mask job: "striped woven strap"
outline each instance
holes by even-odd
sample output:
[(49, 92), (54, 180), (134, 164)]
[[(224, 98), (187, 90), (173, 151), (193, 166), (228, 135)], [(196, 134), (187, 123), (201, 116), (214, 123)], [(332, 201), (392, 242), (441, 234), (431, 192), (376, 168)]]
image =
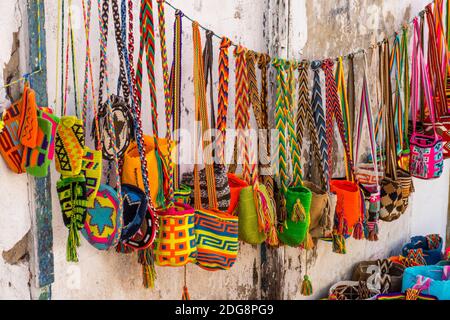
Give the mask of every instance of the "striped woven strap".
[(446, 97), (444, 80), (445, 78), (443, 71), (441, 68), (441, 62), (442, 60), (440, 52), (438, 50), (438, 40), (436, 33), (436, 27), (435, 18), (431, 8), (431, 3), (426, 8), (426, 15), (428, 24), (429, 34), (428, 41), (429, 39), (428, 51), (429, 49), (428, 59), (428, 63), (431, 69), (430, 72), (431, 79), (431, 83), (434, 84), (433, 91), (435, 95), (434, 98), (436, 106), (436, 110), (438, 118), (446, 114), (448, 109)]
[(83, 15), (83, 19), (85, 28), (86, 44), (85, 72), (85, 79), (83, 97), (83, 117), (84, 127), (87, 128), (87, 114), (89, 94), (89, 88), (91, 91), (92, 107), (94, 114), (94, 130), (96, 145), (96, 150), (101, 150), (101, 142), (99, 129), (98, 114), (96, 99), (95, 94), (95, 88), (93, 76), (93, 72), (91, 55), (90, 36), (92, 1), (90, 0), (82, 0)]
[(297, 133), (295, 124), (294, 119), (297, 120), (296, 113), (296, 108), (294, 104), (295, 96), (294, 98), (295, 88), (295, 76), (294, 71), (297, 66), (293, 63), (288, 63), (287, 68), (287, 75), (288, 79), (287, 83), (287, 87), (284, 88), (287, 99), (288, 105), (285, 110), (286, 114), (288, 131), (289, 142), (289, 146), (291, 157), (293, 169), (293, 177), (292, 186), (303, 186), (303, 178), (300, 155), (301, 151), (297, 138)]
[(327, 111), (326, 116), (327, 136), (328, 152), (328, 164), (331, 178), (333, 171), (333, 159), (332, 155), (333, 149), (334, 127), (333, 125), (336, 121), (341, 140), (344, 146), (345, 152), (346, 167), (352, 168), (347, 175), (347, 180), (354, 181), (353, 168), (353, 162), (350, 154), (350, 150), (346, 139), (344, 122), (342, 117), (336, 83), (333, 73), (334, 62), (330, 59), (323, 61), (322, 68), (325, 74), (326, 94), (326, 107)]
[(409, 118), (410, 96), (410, 80), (409, 57), (408, 48), (409, 44), (408, 37), (408, 27), (403, 27), (401, 42), (401, 81), (403, 88), (403, 99), (404, 103), (403, 110), (403, 133), (404, 149), (409, 151), (409, 141), (408, 137), (409, 127)]
[(312, 90), (312, 100), (311, 107), (314, 113), (314, 119), (319, 141), (321, 159), (322, 159), (323, 170), (325, 177), (325, 181), (329, 181), (328, 153), (328, 146), (326, 130), (326, 121), (325, 110), (324, 110), (322, 93), (320, 72), (322, 65), (322, 61), (314, 61), (311, 63), (311, 67), (314, 73), (314, 82)]
[(299, 149), (302, 150), (303, 144), (303, 138), (306, 132), (306, 127), (310, 134), (311, 146), (309, 153), (310, 156), (309, 161), (309, 165), (308, 180), (311, 181), (312, 175), (312, 166), (315, 162), (319, 168), (321, 184), (324, 188), (326, 185), (326, 180), (325, 173), (323, 169), (323, 162), (321, 157), (318, 134), (316, 128), (314, 117), (309, 96), (309, 62), (303, 60), (298, 67), (299, 76), (298, 95), (298, 107), (296, 123), (297, 125), (297, 138), (299, 145)]
[[(209, 208), (215, 211), (218, 207), (216, 192), (215, 175), (214, 171), (212, 155), (209, 148), (211, 141), (209, 121), (207, 108), (206, 93), (206, 87), (202, 54), (201, 36), (200, 35), (199, 25), (197, 22), (193, 22), (192, 26), (193, 30), (194, 56), (194, 76), (195, 98), (196, 119), (197, 123), (201, 123), (201, 135), (203, 150), (204, 160), (206, 168), (206, 174), (208, 194)], [(195, 208), (201, 211), (202, 207), (200, 189), (200, 180), (197, 160), (196, 158), (194, 170), (195, 190)], [(197, 152), (195, 152), (195, 156), (198, 157)]]
[(167, 162), (168, 170), (168, 183), (169, 181), (168, 200), (169, 206), (174, 205), (174, 165), (172, 157), (173, 144), (172, 133), (172, 123), (173, 107), (170, 86), (170, 80), (168, 63), (166, 39), (166, 26), (164, 0), (158, 0), (158, 11), (161, 55), (163, 79), (164, 90), (166, 125), (166, 138), (168, 142), (168, 154), (170, 155)]
[(223, 37), (221, 41), (220, 47), (219, 62), (219, 77), (218, 100), (218, 109), (217, 120), (216, 124), (218, 132), (217, 131), (218, 136), (216, 141), (217, 149), (217, 155), (220, 159), (220, 163), (224, 164), (226, 163), (225, 156), (226, 131), (227, 129), (227, 120), (229, 101), (229, 49), (231, 45), (230, 39)]
[(277, 77), (276, 110), (275, 114), (276, 128), (278, 132), (278, 138), (279, 140), (277, 145), (278, 165), (279, 165), (278, 172), (280, 187), (282, 194), (286, 196), (289, 184), (289, 180), (287, 170), (287, 139), (286, 111), (287, 102), (284, 93), (284, 89), (286, 80), (284, 75), (285, 71), (285, 66), (283, 61), (275, 58), (272, 63), (274, 68), (277, 70)]
[[(341, 112), (343, 119), (344, 126), (345, 132), (345, 138), (348, 144), (349, 148), (349, 156), (351, 161), (346, 161), (347, 164), (346, 169), (346, 177), (351, 176), (351, 169), (348, 164), (353, 161), (353, 134), (352, 129), (353, 125), (351, 121), (351, 114), (350, 112), (346, 86), (343, 61), (343, 57), (339, 57), (336, 72), (336, 81), (338, 93), (340, 100)], [(345, 156), (347, 157), (347, 153)]]
[(151, 110), (152, 116), (152, 126), (155, 139), (159, 136), (158, 125), (157, 95), (156, 92), (155, 69), (155, 36), (154, 32), (155, 30), (153, 14), (153, 4), (152, 0), (141, 0), (140, 21), (140, 45), (138, 58), (136, 79), (137, 93), (137, 102), (142, 108), (142, 92), (143, 64), (144, 52), (146, 56), (147, 77), (150, 89)]
[(403, 130), (404, 132), (403, 115), (403, 106), (401, 94), (401, 80), (400, 76), (401, 72), (401, 65), (400, 36), (397, 34), (394, 40), (393, 48), (391, 52), (390, 60), (389, 64), (390, 74), (394, 74), (395, 93), (394, 94), (394, 113), (395, 117), (394, 124), (396, 140), (397, 151), (397, 155), (400, 156), (404, 148), (404, 137)]
[(172, 111), (173, 115), (173, 130), (177, 135), (176, 140), (175, 138), (176, 146), (174, 152), (175, 165), (173, 167), (173, 172), (174, 190), (180, 190), (180, 143), (181, 135), (180, 137), (181, 121), (181, 94), (182, 72), (182, 20), (183, 14), (181, 11), (177, 11), (175, 15), (173, 48), (174, 52), (174, 58), (172, 66), (170, 83), (171, 82)]

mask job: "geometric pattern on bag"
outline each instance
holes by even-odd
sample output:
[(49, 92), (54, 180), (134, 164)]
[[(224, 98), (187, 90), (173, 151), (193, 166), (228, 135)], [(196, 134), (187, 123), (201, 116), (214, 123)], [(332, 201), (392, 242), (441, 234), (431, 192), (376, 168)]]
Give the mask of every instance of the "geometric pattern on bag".
[(195, 217), (192, 209), (190, 213), (184, 214), (179, 216), (175, 215), (169, 216), (160, 215), (160, 229), (156, 247), (156, 264), (160, 266), (184, 266), (190, 262), (195, 263), (197, 255), (195, 232)]
[(381, 183), (382, 186), (381, 191), (381, 202), (380, 219), (384, 221), (390, 222), (398, 219), (404, 212), (404, 204), (402, 191), (400, 185), (395, 181), (388, 178), (384, 178)]
[(228, 270), (233, 266), (236, 260), (239, 248), (238, 233), (238, 216), (229, 216), (225, 217), (219, 213), (217, 215), (210, 211), (197, 210), (195, 214), (195, 230), (198, 253), (197, 260), (201, 260), (201, 264), (196, 263), (202, 268), (210, 271), (219, 270)]
[(56, 164), (56, 170), (60, 173), (67, 176), (75, 176), (79, 175), (82, 168), (82, 157), (84, 153), (85, 142), (83, 122), (75, 116), (66, 116), (61, 118), (61, 121), (57, 131), (55, 146), (55, 151), (57, 156), (55, 166)]
[(422, 266), (427, 265), (426, 261), (424, 256), (423, 249), (412, 249), (408, 251), (407, 255), (407, 259), (409, 259)]

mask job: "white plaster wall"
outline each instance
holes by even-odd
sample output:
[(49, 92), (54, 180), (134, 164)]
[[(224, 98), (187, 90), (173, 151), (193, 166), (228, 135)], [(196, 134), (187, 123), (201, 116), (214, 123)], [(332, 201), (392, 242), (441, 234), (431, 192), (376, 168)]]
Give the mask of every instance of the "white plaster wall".
[[(55, 191), (53, 199), (54, 219), (55, 282), (52, 288), (53, 299), (180, 299), (183, 280), (183, 269), (157, 268), (158, 278), (155, 290), (144, 290), (141, 285), (141, 275), (136, 255), (124, 256), (111, 252), (98, 252), (83, 240), (79, 253), (80, 263), (71, 265), (65, 261), (65, 251), (67, 231), (63, 224)], [(291, 1), (290, 28), (290, 41), (286, 52), (290, 58), (309, 57), (325, 57), (347, 52), (349, 48), (366, 46), (369, 38), (385, 29), (390, 30), (397, 29), (403, 20), (405, 12), (414, 13), (419, 11), (427, 1), (351, 1), (348, 21), (345, 15), (332, 15), (330, 8), (345, 5), (347, 1)], [(410, 210), (398, 221), (391, 223), (381, 223), (380, 241), (376, 243), (351, 240), (347, 242), (348, 255), (339, 255), (332, 253), (330, 244), (321, 242), (309, 263), (309, 272), (315, 291), (313, 298), (323, 297), (334, 282), (348, 278), (355, 263), (362, 260), (382, 258), (397, 253), (412, 234), (434, 232), (445, 233), (449, 173), (448, 164), (442, 179), (430, 182), (416, 181), (416, 193), (413, 197)], [(197, 0), (191, 1), (171, 0), (174, 5), (220, 34), (225, 34), (235, 41), (257, 51), (266, 51), (263, 28), (265, 1), (257, 0)], [(259, 297), (259, 275), (260, 257), (258, 248), (242, 244), (239, 258), (235, 267), (229, 272), (210, 273), (188, 265), (188, 284), (192, 299), (246, 299)], [(1, 160), (0, 163), (0, 251), (9, 250), (28, 230), (30, 225), (27, 201), (27, 177), (10, 174)], [(29, 298), (28, 265), (10, 266), (5, 264), (0, 255), (0, 298)], [(45, 0), (46, 10), (48, 81), (49, 100), (59, 107), (56, 101), (56, 45), (57, 1)], [(304, 299), (299, 292), (305, 264), (299, 249), (283, 248), (286, 271), (284, 299)], [(192, 113), (194, 105), (192, 78), (192, 49), (191, 25), (184, 19), (183, 94), (184, 107)], [(13, 0), (0, 1), (0, 11), (6, 13), (0, 19), (2, 27), (0, 38), (3, 44), (11, 43), (11, 34), (21, 23), (12, 4)], [(76, 32), (77, 62), (80, 80), (83, 75), (84, 53), (84, 33), (80, 23)], [(94, 72), (98, 74), (97, 7), (93, 6), (92, 44)], [(173, 11), (167, 8), (168, 39), (169, 49), (172, 39)], [(110, 65), (112, 73), (111, 87), (116, 88), (117, 62)], [(110, 39), (110, 61), (115, 61), (115, 46), (111, 32)], [(157, 55), (157, 86), (162, 87), (159, 55)], [(3, 49), (0, 53), (0, 65), (8, 60), (9, 52)], [(74, 15), (81, 20), (79, 1), (75, 1)], [(230, 103), (234, 100), (234, 82), (231, 78), (230, 89)], [(151, 124), (149, 120), (145, 122), (145, 131), (151, 133)], [(163, 95), (160, 89), (158, 97), (162, 111)], [(56, 172), (52, 169), (53, 185), (58, 178)], [(151, 118), (148, 108), (144, 113), (145, 120)], [(164, 119), (160, 119), (160, 128), (164, 132)], [(184, 125), (189, 126), (190, 120), (185, 116)], [(213, 43), (217, 50), (218, 39)], [(148, 89), (144, 89), (144, 96), (148, 94)], [(230, 123), (235, 122), (231, 114)], [(232, 57), (229, 64), (235, 64)]]

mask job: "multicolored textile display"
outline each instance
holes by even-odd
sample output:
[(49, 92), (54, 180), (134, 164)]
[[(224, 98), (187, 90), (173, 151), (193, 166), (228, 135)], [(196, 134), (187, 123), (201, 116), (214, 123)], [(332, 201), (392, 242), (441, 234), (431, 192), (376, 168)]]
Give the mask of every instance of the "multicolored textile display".
[(86, 179), (87, 197), (87, 206), (90, 208), (94, 206), (94, 202), (101, 184), (102, 168), (102, 152), (99, 150), (92, 150), (87, 147), (85, 147), (84, 153), (82, 161), (82, 172)]
[(80, 174), (82, 167), (82, 160), (84, 152), (85, 142), (85, 138), (83, 125), (83, 121), (74, 116), (65, 116), (61, 118), (60, 126), (58, 126), (55, 145), (56, 159), (56, 170), (64, 176), (76, 176)]

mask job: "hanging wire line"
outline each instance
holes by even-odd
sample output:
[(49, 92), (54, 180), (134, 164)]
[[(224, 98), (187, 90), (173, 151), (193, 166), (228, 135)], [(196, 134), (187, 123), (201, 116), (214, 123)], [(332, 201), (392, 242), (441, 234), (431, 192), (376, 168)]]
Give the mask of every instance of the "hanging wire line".
[[(367, 52), (367, 50), (372, 50), (378, 47), (386, 41), (388, 41), (396, 37), (400, 33), (403, 28), (408, 27), (413, 24), (414, 19), (422, 15), (426, 11), (422, 10), (410, 20), (403, 25), (401, 29), (394, 32), (394, 34), (370, 45), (369, 48), (365, 49), (359, 48), (353, 51), (335, 58), (332, 58), (337, 61), (339, 57), (346, 58), (352, 57)], [(206, 27), (199, 23), (199, 27), (206, 31), (208, 31), (212, 33), (214, 37), (221, 40), (223, 38), (210, 29)], [(182, 12), (182, 10), (176, 7), (167, 1), (164, 1), (169, 7), (176, 11)], [(317, 60), (322, 61), (328, 59), (323, 57), (321, 58), (306, 58), (306, 60), (311, 61)], [(183, 11), (183, 17), (192, 22), (198, 22), (187, 15)], [(237, 47), (237, 45), (232, 42), (232, 46)], [(432, 4), (435, 2), (434, 0), (428, 4)]]
[(37, 11), (37, 15), (38, 47), (38, 53), (37, 70), (33, 71), (32, 72), (23, 74), (22, 77), (5, 85), (1, 87), (0, 86), (0, 90), (3, 90), (10, 87), (14, 85), (30, 79), (30, 78), (39, 73), (42, 72), (42, 45), (41, 40), (42, 42), (41, 35), (41, 1), (43, 0), (36, 0)]

